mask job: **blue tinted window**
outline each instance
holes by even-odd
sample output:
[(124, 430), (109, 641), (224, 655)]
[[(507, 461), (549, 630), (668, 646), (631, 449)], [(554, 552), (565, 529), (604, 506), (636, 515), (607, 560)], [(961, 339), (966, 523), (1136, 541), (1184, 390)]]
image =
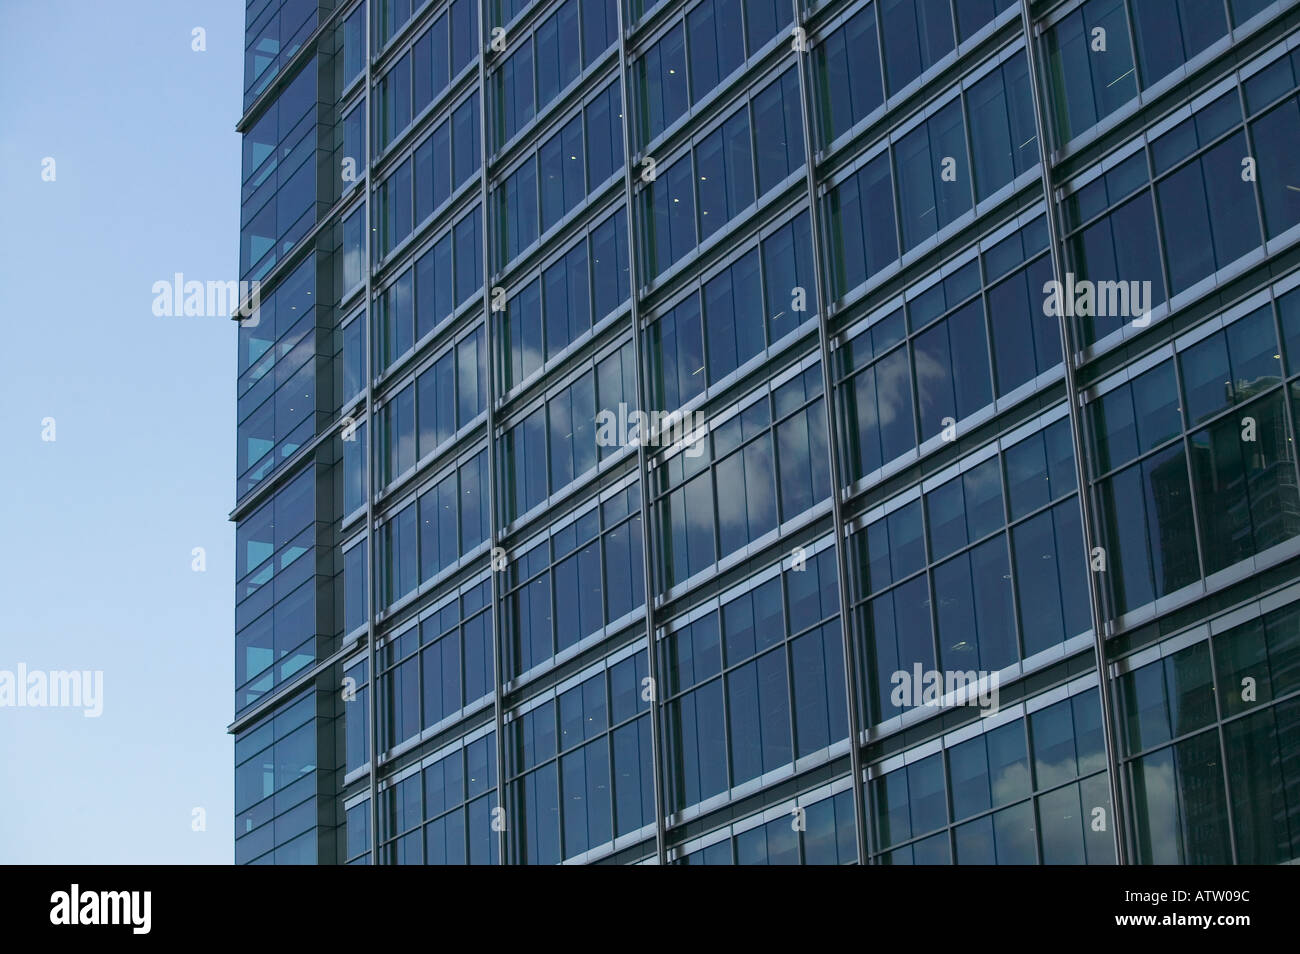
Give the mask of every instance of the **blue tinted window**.
[(894, 215), (894, 196), (888, 153), (883, 153), (873, 159), (860, 171), (834, 188), (829, 195), (831, 263), (836, 293), (841, 296), (884, 267), (897, 259), (899, 252)]
[(617, 81), (592, 101), (585, 110), (588, 181), (593, 189), (621, 169), (623, 158), (620, 91)]
[(580, 15), (582, 23), (583, 47), (583, 65), (588, 66), (617, 40), (617, 11), (614, 5), (617, 0), (581, 0), (581, 8)]
[(971, 207), (970, 175), (965, 146), (965, 131), (960, 101), (954, 101), (929, 120), (900, 140), (895, 149), (895, 158), (904, 248), (911, 248), (951, 222)]
[(578, 0), (568, 0), (538, 27), (535, 35), (536, 45), (537, 100), (539, 110), (552, 101), (578, 74), (583, 63), (579, 51)]
[(1292, 97), (1250, 124), (1257, 162), (1257, 175), (1268, 237), (1273, 238), (1300, 222), (1300, 192), (1293, 187), (1300, 181), (1300, 98)]
[(874, 4), (868, 4), (814, 50), (814, 63), (820, 108), (819, 125), (822, 145), (828, 144), (882, 104), (884, 99)]
[(456, 223), (454, 237), (455, 241), (456, 297), (457, 303), (463, 302), (481, 288), (483, 283), (482, 266), (482, 224), (479, 209), (475, 209)]
[(954, 39), (950, 8), (947, 0), (880, 0), (880, 13), (883, 32), (886, 67), (891, 94), (900, 90), (954, 48)]
[(640, 144), (645, 145), (675, 121), (687, 108), (687, 85), (685, 47), (682, 30), (678, 27), (672, 30), (643, 56), (635, 65), (638, 128), (640, 133)]
[(793, 68), (758, 94), (754, 100), (754, 136), (757, 150), (758, 184), (757, 192), (761, 195), (783, 180), (804, 163), (804, 150), (801, 107), (797, 71)]
[(621, 209), (593, 230), (591, 238), (592, 249), (593, 301), (595, 318), (598, 322), (630, 297), (629, 261), (627, 249), (627, 228), (625, 211)]
[(702, 240), (723, 226), (753, 201), (754, 195), (748, 112), (742, 111), (720, 128), (705, 138), (694, 152), (699, 194), (699, 233)]
[(1143, 0), (1131, 5), (1136, 48), (1143, 86), (1147, 87), (1193, 57), (1228, 32), (1224, 4), (1202, 0)]
[(694, 248), (696, 243), (694, 190), (692, 186), (692, 164), (689, 156), (684, 157), (667, 170), (661, 171), (652, 185), (642, 193), (645, 218), (647, 271), (650, 276), (657, 276)]
[(744, 59), (743, 33), (739, 28), (741, 21), (741, 0), (704, 0), (687, 15), (686, 22), (690, 55), (691, 103), (697, 102), (735, 69)]
[(1137, 91), (1124, 0), (1089, 0), (1085, 4), (1047, 31), (1048, 73), (1053, 95), (1052, 99), (1058, 139), (1063, 143), (1085, 131), (1134, 97)]

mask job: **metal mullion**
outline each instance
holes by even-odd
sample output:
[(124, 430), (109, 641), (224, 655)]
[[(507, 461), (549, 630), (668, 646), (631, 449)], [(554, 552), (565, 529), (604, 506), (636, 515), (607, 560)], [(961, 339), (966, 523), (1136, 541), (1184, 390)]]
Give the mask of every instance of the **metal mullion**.
[[(1004, 523), (1002, 531), (1005, 535), (1008, 559), (1008, 565), (1014, 622), (1017, 628), (1017, 646), (1020, 660), (1025, 660), (1025, 628), (1020, 601), (1017, 597), (1017, 570), (1015, 562), (1014, 529), (1041, 513), (1049, 515), (1058, 501), (1049, 499), (1047, 504), (1018, 518), (1013, 517), (1010, 502), (1010, 491), (1008, 487), (1003, 494)], [(993, 342), (991, 311), (988, 303), (990, 284), (983, 254), (977, 254), (975, 260), (981, 283), (979, 298), (985, 313), (985, 326), (989, 341)], [(1004, 481), (1006, 470), (1004, 449), (999, 443), (996, 454), (1000, 482)], [(995, 354), (991, 347), (989, 357), (992, 386), (997, 389), (997, 370)], [(1046, 428), (1041, 428), (1028, 437), (1036, 436), (1042, 437)], [(1053, 520), (1053, 549), (1057, 548), (1055, 525)], [(973, 146), (970, 142), (968, 133), (968, 145), (971, 149), (972, 177), (973, 179)], [(1018, 269), (1027, 269), (1027, 263), (1023, 263)]]
[[(1234, 77), (1235, 89), (1238, 104), (1241, 109), (1243, 118), (1241, 128), (1247, 149), (1246, 155), (1254, 158), (1256, 155), (1253, 132), (1245, 97), (1243, 84)], [(1252, 185), (1252, 192), (1254, 196), (1261, 237), (1261, 248), (1266, 248), (1269, 240), (1268, 225), (1262, 198), (1262, 193), (1255, 168), (1256, 178)], [(1270, 300), (1274, 298), (1270, 289)], [(1279, 342), (1283, 339), (1279, 336)]]
[[(595, 543), (601, 583), (601, 620), (603, 633), (611, 620), (609, 588), (603, 582), (608, 579), (605, 554), (605, 536), (612, 528), (605, 525), (601, 490), (597, 487), (594, 499), (596, 503), (595, 510), (598, 528)], [(598, 481), (600, 460), (598, 446), (596, 455), (595, 473)], [(596, 383), (596, 372), (594, 366), (591, 371), (593, 378), (593, 392), (598, 390)], [(607, 712), (609, 703), (609, 690), (606, 686), (606, 696)], [(582, 551), (580, 546), (576, 552)], [(601, 400), (598, 395), (595, 400)]]
[(482, 299), (487, 371), (486, 442), (488, 485), (486, 497), (489, 510), (489, 576), (491, 600), (494, 722), (495, 726), (496, 802), (503, 823), (497, 833), (498, 865), (508, 865), (506, 837), (504, 735), (501, 605), (495, 563), (499, 529), (497, 510), (497, 460), (495, 436), (496, 371), (491, 294), (490, 236), (488, 142), (489, 134), (487, 103), (487, 30), (488, 0), (480, 0), (478, 22), (478, 77), (480, 160), (480, 186)]
[[(1210, 668), (1211, 686), (1215, 688), (1215, 720), (1214, 727), (1219, 750), (1221, 769), (1220, 773), (1226, 805), (1232, 805), (1232, 786), (1226, 747), (1221, 695), (1217, 690), (1219, 683), (1214, 648), (1214, 637), (1211, 633), (1204, 641), (1206, 645)], [(1233, 811), (1226, 811), (1231, 856), (1230, 863), (1237, 863), (1238, 854)], [(1260, 617), (1261, 628), (1265, 628)]]
[[(1107, 626), (1103, 613), (1098, 575), (1091, 567), (1094, 538), (1091, 492), (1084, 452), (1079, 396), (1075, 377), (1074, 352), (1070, 323), (1062, 310), (1059, 320), (1067, 405), (1071, 429), (1086, 570), (1088, 576), (1090, 604), (1094, 634), (1094, 652), (1102, 714), (1112, 812), (1112, 834), (1117, 865), (1127, 864), (1127, 844), (1125, 838), (1126, 815), (1116, 747), (1115, 713), (1105, 645)], [(1051, 163), (1045, 135), (1046, 125), (1038, 64), (1038, 46), (1027, 0), (1020, 7), (1039, 143), (1040, 169), (1054, 275), (1058, 282), (1064, 279), (1064, 261), (1052, 184)]]
[[(1146, 83), (1139, 60), (1139, 53), (1136, 40), (1137, 34), (1134, 24), (1131, 3), (1127, 0), (1122, 0), (1127, 32), (1128, 48), (1131, 55), (1131, 71), (1134, 75), (1135, 85), (1135, 97), (1138, 101), (1140, 106), (1145, 105), (1142, 101)], [(1099, 117), (1093, 127), (1100, 125), (1105, 117)], [(1024, 4), (1027, 9), (1032, 0), (1024, 0)], [(1086, 32), (1091, 35), (1090, 27), (1086, 27)], [(1185, 65), (1188, 60), (1184, 59), (1181, 65)], [(1083, 8), (1084, 4), (1080, 3), (1079, 9)]]
[[(872, 18), (875, 29), (875, 39), (882, 94), (882, 100), (880, 105), (888, 114), (889, 108), (888, 103), (892, 92), (887, 72), (887, 66), (883, 43), (885, 34), (883, 27), (883, 15), (880, 2), (871, 2)], [(798, 16), (796, 11), (796, 23), (802, 25), (803, 21)], [(845, 40), (846, 58), (848, 54), (847, 34)], [(858, 119), (850, 124), (850, 129), (857, 125)], [(852, 17), (848, 17), (844, 21), (846, 26)], [(1027, 4), (1031, 0), (1021, 0)], [(884, 139), (888, 144), (888, 135)], [(793, 0), (797, 5), (800, 0)]]
[[(994, 458), (997, 462), (999, 483), (1003, 486), (1002, 498), (1004, 519), (1000, 532), (1005, 542), (1013, 620), (1016, 630), (1018, 660), (1027, 659), (1025, 643), (1026, 634), (1020, 599), (1017, 598), (1017, 570), (1015, 561), (1014, 528), (1027, 522), (1028, 516), (1018, 521), (1013, 519), (1010, 504), (1010, 490), (1005, 485), (1006, 464), (1003, 448), (999, 445)], [(1042, 512), (1050, 516), (1056, 502), (1049, 499)], [(1053, 551), (1057, 551), (1059, 545), (1056, 536), (1054, 519), (1052, 523)], [(1041, 430), (1034, 433), (1041, 438), (1043, 434)], [(963, 485), (963, 510), (965, 489)]]
[[(1281, 373), (1279, 386), (1288, 439), (1296, 433), (1296, 424), (1291, 393), (1294, 389), (1300, 388), (1300, 380), (1290, 380), (1287, 371), (1287, 364), (1285, 346), (1285, 338), (1282, 332), (1280, 310), (1278, 306), (1278, 296), (1271, 286), (1267, 289), (1269, 297), (1268, 306), (1272, 312), (1274, 330), (1279, 348), (1279, 353), (1284, 359), (1279, 361)], [(1300, 466), (1300, 456), (1293, 454), (1292, 463), (1293, 474), (1300, 478), (1296, 468)]]
[(373, 189), (372, 153), (375, 121), (372, 106), (372, 79), (373, 53), (371, 47), (372, 11), (368, 0), (363, 1), (365, 66), (364, 77), (364, 106), (366, 115), (365, 144), (365, 167), (363, 228), (365, 239), (364, 292), (366, 385), (365, 390), (366, 422), (365, 472), (366, 546), (367, 662), (369, 689), (367, 711), (368, 718), (371, 865), (379, 865), (378, 798), (377, 780), (378, 762), (378, 676), (376, 670), (376, 605), (375, 566), (376, 548), (374, 516), (374, 482), (376, 438), (374, 399), (374, 340), (375, 328), (373, 303), (371, 299), (374, 264), (372, 253), (371, 197)]
[[(648, 457), (643, 436), (637, 443), (638, 478), (640, 486), (640, 511), (642, 526), (642, 551), (645, 621), (648, 673), (650, 681), (650, 711), (653, 802), (657, 864), (666, 865), (663, 764), (657, 681), (659, 677), (658, 657), (654, 619), (654, 588), (652, 574), (651, 522), (649, 508), (650, 482), (648, 474)], [(635, 382), (639, 408), (649, 407), (642, 350), (639, 299), (640, 290), (637, 265), (638, 252), (632, 179), (632, 145), (627, 46), (627, 29), (624, 19), (624, 2), (617, 0), (618, 57), (622, 118), (621, 126), (624, 157), (624, 194), (629, 272), (630, 314), (635, 371)]]
[[(983, 313), (983, 322), (986, 334), (986, 340), (989, 344), (987, 355), (991, 397), (990, 403), (995, 407), (999, 396), (996, 392), (998, 387), (997, 368), (991, 312), (987, 303), (989, 287), (986, 278), (983, 255), (979, 253), (977, 244), (974, 259), (980, 283), (979, 289), (973, 297), (979, 300)], [(974, 166), (976, 154), (973, 139), (968, 105), (969, 87), (961, 87), (955, 100), (961, 104), (963, 127), (963, 142), (967, 150), (969, 191), (972, 202), (970, 210), (978, 221), (979, 215), (978, 207), (980, 200), (974, 179)], [(1001, 78), (1002, 64), (995, 65), (988, 75), (995, 73)], [(947, 309), (947, 315), (954, 314), (965, 301)], [(1009, 518), (1009, 509), (1004, 499), (1004, 515)], [(1011, 182), (1016, 178), (1013, 160)], [(956, 31), (956, 18), (954, 14), (953, 23), (954, 35)], [(954, 421), (956, 410), (956, 396), (954, 392)], [(1008, 518), (1003, 526), (1009, 528), (1010, 522)], [(1023, 268), (1028, 263), (1020, 263)]]
[[(1172, 362), (1182, 432), (1159, 449), (1139, 457), (1136, 461), (1117, 469), (1112, 473), (1117, 474), (1134, 466), (1143, 467), (1146, 461), (1154, 459), (1157, 454), (1177, 446), (1182, 450), (1189, 495), (1192, 500), (1190, 510), (1196, 547), (1198, 578), (1202, 583), (1208, 576), (1199, 513), (1195, 501), (1196, 477), (1192, 467), (1191, 438), (1194, 430), (1203, 429), (1207, 430), (1217, 421), (1227, 420), (1234, 411), (1233, 405), (1222, 410), (1216, 418), (1196, 426), (1191, 426), (1188, 409), (1183, 398), (1185, 391), (1178, 351), (1176, 347), (1168, 360)], [(1153, 564), (1150, 568), (1153, 584), (1153, 604), (1160, 598), (1154, 593), (1155, 569)], [(1137, 407), (1133, 404), (1135, 427), (1137, 419)], [(1133, 399), (1130, 393), (1130, 404)], [(1226, 348), (1226, 334), (1224, 341)]]
[[(1134, 155), (1141, 154), (1145, 160), (1147, 183), (1133, 194), (1111, 205), (1104, 214), (1107, 218), (1122, 205), (1139, 201), (1144, 190), (1148, 193), (1156, 242), (1161, 279), (1164, 284), (1165, 297), (1163, 303), (1171, 312), (1170, 303), (1177, 294), (1174, 290), (1168, 257), (1166, 253), (1164, 234), (1165, 230), (1160, 215), (1160, 206), (1152, 151), (1145, 132), (1139, 134), (1140, 149)], [(1198, 149), (1194, 154), (1197, 163), (1205, 151)], [(1202, 192), (1205, 193), (1204, 174), (1202, 170)], [(1147, 301), (1148, 310), (1153, 307), (1152, 301)], [(1209, 212), (1208, 198), (1206, 194), (1207, 216)], [(1214, 271), (1219, 269), (1216, 263)]]
[(832, 477), (832, 517), (838, 580), (838, 594), (850, 746), (850, 759), (855, 820), (855, 837), (859, 865), (866, 865), (870, 858), (869, 823), (858, 720), (857, 678), (848, 594), (847, 558), (845, 554), (842, 479), (836, 423), (835, 389), (831, 367), (827, 313), (831, 301), (829, 283), (823, 274), (821, 249), (822, 239), (816, 176), (816, 154), (811, 117), (815, 105), (808, 73), (807, 55), (809, 51), (800, 0), (791, 0), (794, 25), (805, 49), (794, 51), (799, 80), (805, 157), (806, 181), (812, 243), (814, 280), (818, 298), (818, 340), (823, 382), (823, 392), (830, 473)]

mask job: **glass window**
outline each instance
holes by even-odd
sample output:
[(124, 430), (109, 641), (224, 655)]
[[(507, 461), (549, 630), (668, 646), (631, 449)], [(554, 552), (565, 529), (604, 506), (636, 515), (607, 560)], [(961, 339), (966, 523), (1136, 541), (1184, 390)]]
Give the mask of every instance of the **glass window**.
[(542, 144), (538, 157), (541, 203), (541, 231), (545, 232), (558, 222), (566, 213), (577, 206), (585, 196), (582, 115), (573, 117), (562, 129)]
[(694, 191), (691, 180), (692, 172), (690, 156), (686, 156), (661, 173), (642, 194), (646, 240), (647, 274), (657, 277), (696, 246)]
[(1181, 446), (1173, 446), (1101, 482), (1101, 513), (1111, 587), (1116, 611), (1120, 614), (1188, 584), (1199, 575), (1194, 529), (1189, 507), (1191, 503), (1185, 456)]
[(454, 435), (457, 426), (454, 399), (456, 378), (452, 352), (448, 352), (418, 377), (416, 382), (419, 429), (418, 442), (418, 452), (421, 459)]
[(690, 11), (686, 18), (686, 25), (690, 55), (690, 72), (691, 102), (696, 103), (734, 70), (744, 59), (743, 35), (739, 27), (741, 23), (741, 0), (705, 0)]
[(802, 115), (797, 70), (792, 68), (757, 94), (753, 102), (758, 174), (758, 194), (763, 194), (784, 180), (804, 163), (804, 145), (802, 135)]
[(641, 147), (647, 144), (675, 121), (688, 108), (685, 45), (682, 28), (675, 27), (634, 64), (637, 102), (637, 116)]
[(378, 251), (381, 257), (385, 256), (410, 234), (412, 223), (411, 159), (407, 159), (381, 186), (377, 211), (379, 219), (381, 241)]
[(383, 338), (380, 344), (379, 366), (386, 367), (402, 355), (411, 350), (415, 332), (414, 307), (412, 288), (414, 270), (408, 268), (394, 283), (387, 288), (379, 300)]
[(453, 0), (450, 13), (451, 43), (451, 72), (453, 76), (459, 74), (478, 53), (478, 4), (472, 0)]
[(960, 100), (955, 100), (933, 117), (900, 140), (894, 150), (904, 248), (910, 249), (950, 223), (971, 207), (970, 177), (965, 144), (965, 131)]
[(447, 233), (417, 259), (415, 267), (415, 290), (416, 336), (418, 341), (452, 315), (454, 306), (452, 262), (452, 236)]
[(1239, 415), (1233, 415), (1189, 435), (1193, 477), (1206, 572), (1214, 572), (1300, 533), (1300, 498), (1296, 488), (1294, 446), (1286, 425), (1283, 396), (1278, 392), (1242, 407)]
[(583, 53), (583, 66), (589, 66), (617, 40), (617, 11), (614, 5), (615, 0), (581, 0), (580, 16), (582, 27)]
[(786, 24), (790, 22), (791, 14), (786, 5), (777, 0), (744, 0), (747, 47), (751, 55), (765, 45)]
[(503, 383), (507, 389), (520, 383), (541, 367), (543, 358), (541, 300), (539, 283), (535, 280), (508, 301), (503, 319), (502, 352), (510, 356), (503, 369), (505, 379)]
[(1230, 859), (1226, 802), (1217, 732), (1207, 732), (1133, 762), (1130, 766), (1137, 818), (1135, 837), (1139, 864), (1224, 864)]
[(363, 34), (364, 30), (363, 18), (364, 7), (359, 6), (349, 14), (343, 24), (344, 76), (344, 84), (345, 88), (364, 68)]
[(1131, 5), (1136, 50), (1144, 88), (1150, 85), (1196, 55), (1226, 33), (1228, 28), (1223, 4), (1201, 0), (1143, 0)]
[(385, 464), (385, 481), (389, 482), (415, 465), (415, 385), (408, 385), (384, 406), (382, 415)]
[(559, 261), (543, 272), (542, 278), (547, 358), (555, 355), (591, 327), (591, 316), (588, 295), (588, 274), (587, 247), (585, 242), (574, 247)]
[(1124, 0), (1089, 0), (1083, 6), (1047, 30), (1048, 69), (1051, 101), (1058, 141), (1066, 142), (1088, 129), (1134, 97), (1137, 91)]
[[(498, 149), (508, 141), (533, 118), (535, 111), (533, 80), (533, 44), (529, 40), (512, 53), (493, 78), (495, 129), (494, 147)], [(477, 41), (473, 41), (467, 51), (468, 56), (477, 48)], [(456, 39), (453, 35), (453, 49), (456, 49)]]
[(444, 121), (416, 148), (414, 157), (415, 203), (415, 221), (422, 222), (445, 202), (449, 199), (452, 191), (451, 128), (450, 122)]
[[(813, 262), (810, 218), (805, 211), (763, 242), (762, 250), (765, 291), (767, 341), (771, 343), (778, 341), (795, 328), (818, 313), (817, 288)], [(756, 298), (752, 303), (755, 308), (762, 307)]]
[(819, 124), (822, 146), (827, 145), (883, 104), (882, 74), (878, 47), (874, 4), (868, 4), (814, 50), (814, 66), (820, 111)]
[(956, 15), (959, 39), (964, 41), (973, 35), (997, 15), (1015, 4), (1015, 0), (955, 0), (954, 6)]
[(651, 357), (651, 387), (655, 402), (665, 409), (676, 409), (696, 395), (702, 392), (705, 386), (703, 333), (698, 296), (692, 296), (654, 322), (647, 331)]
[(737, 263), (704, 286), (704, 310), (709, 359), (709, 380), (718, 380), (759, 352), (763, 348), (764, 337), (761, 322), (761, 291), (759, 283), (758, 252), (755, 248)]
[(883, 33), (883, 45), (890, 92), (895, 94), (954, 48), (954, 38), (950, 7), (947, 0), (880, 0), (880, 14)]
[(719, 129), (707, 136), (695, 150), (695, 163), (698, 182), (699, 234), (702, 240), (723, 226), (753, 201), (754, 196), (748, 113), (742, 110)]
[(627, 223), (625, 209), (621, 209), (593, 229), (591, 236), (592, 280), (592, 298), (594, 309), (594, 320), (598, 322), (621, 305), (630, 296), (630, 263), (627, 248)]
[(496, 268), (504, 268), (537, 240), (539, 224), (537, 181), (537, 160), (530, 156), (522, 165), (518, 167), (496, 191), (498, 230)]
[(894, 214), (894, 196), (888, 153), (882, 153), (867, 164), (863, 169), (831, 190), (828, 199), (831, 268), (836, 296), (840, 297), (898, 258), (899, 252)]
[(920, 422), (923, 440), (939, 432), (951, 421), (960, 420), (989, 403), (992, 397), (987, 354), (988, 350), (982, 303), (975, 300), (916, 337), (915, 346)]
[[(1120, 283), (1114, 287), (1142, 297), (1144, 313), (1166, 300), (1163, 272), (1157, 253), (1158, 247), (1150, 193), (1145, 190), (1066, 240), (1077, 273), (1097, 284), (1104, 282)], [(1129, 318), (1112, 312), (1123, 308), (1107, 308), (1104, 315), (1095, 307), (1092, 314), (1078, 316), (1086, 342), (1094, 342), (1120, 328)], [(1132, 302), (1128, 310), (1139, 310)]]
[(378, 85), (378, 122), (376, 148), (382, 150), (400, 134), (411, 122), (411, 99), (412, 95), (411, 74), (411, 55), (407, 53), (382, 77)]
[(482, 225), (480, 211), (477, 207), (455, 224), (455, 260), (456, 276), (455, 280), (456, 300), (460, 304), (482, 288), (483, 280), (482, 257)]
[(550, 102), (577, 77), (582, 65), (582, 59), (579, 51), (578, 0), (568, 0), (538, 27), (535, 35), (538, 106), (539, 110)]
[(380, 577), (385, 606), (390, 606), (417, 586), (419, 575), (419, 552), (416, 509), (413, 503), (404, 508), (385, 525), (381, 543), (382, 564)]
[(1050, 257), (1042, 256), (1026, 267), (1014, 273), (988, 290), (988, 312), (990, 319), (997, 395), (1002, 396), (1061, 363), (1061, 347), (1058, 321), (1044, 320), (1042, 313), (1042, 287), (1053, 278)]
[(1300, 180), (1300, 98), (1293, 97), (1251, 123), (1251, 134), (1255, 147), (1258, 185), (1263, 206), (1268, 238), (1273, 238), (1300, 222), (1300, 193), (1295, 187)]
[(1176, 294), (1260, 244), (1261, 236), (1253, 199), (1251, 183), (1242, 181), (1240, 163), (1247, 150), (1244, 135), (1239, 133), (1161, 181), (1157, 188), (1171, 289)]
[(452, 170), (452, 178), (453, 186), (458, 186), (469, 178), (479, 168), (480, 152), (478, 137), (478, 119), (479, 107), (476, 92), (455, 110), (452, 117), (454, 152)]
[(588, 180), (592, 189), (604, 182), (621, 169), (623, 161), (622, 126), (622, 111), (620, 90), (617, 81), (587, 105), (585, 112), (586, 132), (586, 153)]
[(1024, 55), (1020, 54), (970, 88), (967, 98), (977, 200), (982, 201), (1018, 175), (1038, 164), (1038, 144), (1028, 72)]

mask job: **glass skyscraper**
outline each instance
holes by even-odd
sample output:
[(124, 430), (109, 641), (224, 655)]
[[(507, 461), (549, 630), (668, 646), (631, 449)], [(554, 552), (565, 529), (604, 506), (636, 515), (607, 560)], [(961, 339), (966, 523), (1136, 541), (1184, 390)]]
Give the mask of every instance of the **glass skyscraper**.
[(259, 312), (239, 326), (235, 738), (237, 863), (1276, 863), (1300, 858), (1300, 97), (1300, 4), (1276, 0), (248, 0), (240, 279), (260, 282)]

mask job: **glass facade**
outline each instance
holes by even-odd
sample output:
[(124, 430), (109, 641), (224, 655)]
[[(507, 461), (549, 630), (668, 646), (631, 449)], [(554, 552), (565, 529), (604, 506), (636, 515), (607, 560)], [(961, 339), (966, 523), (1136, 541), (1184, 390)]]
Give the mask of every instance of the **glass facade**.
[(1293, 863), (1300, 859), (1300, 82), (1300, 5), (1279, 0), (252, 0), (248, 1), (240, 277), (261, 281), (260, 310), (239, 327), (236, 507), (235, 853), (238, 864), (1108, 864)]

